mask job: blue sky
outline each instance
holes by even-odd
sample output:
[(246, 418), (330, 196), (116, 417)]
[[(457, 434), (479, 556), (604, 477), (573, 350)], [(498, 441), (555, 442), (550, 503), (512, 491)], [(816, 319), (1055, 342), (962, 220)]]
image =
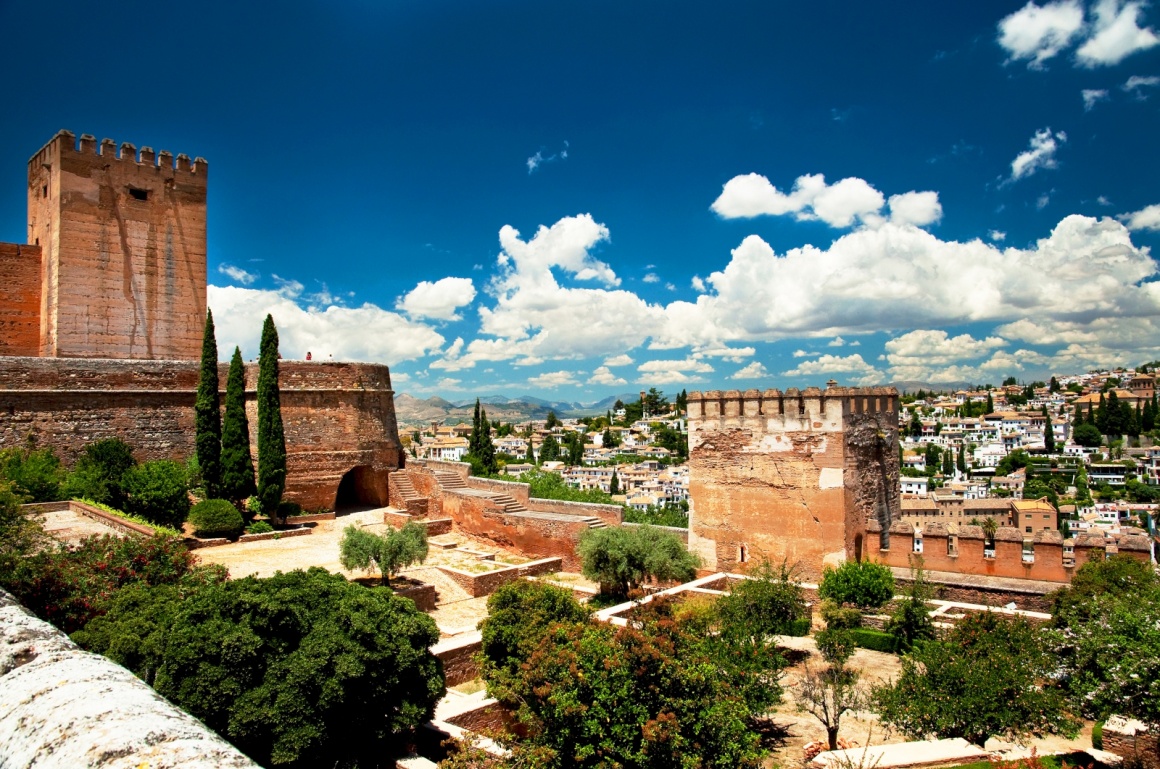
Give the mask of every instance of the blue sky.
[(370, 360), (390, 363), (397, 391), (459, 399), (494, 392), (586, 401), (655, 384), (665, 390), (863, 384), (904, 380), (993, 382), (1160, 359), (1160, 285), (1152, 253), (1160, 243), (1160, 9), (1126, 0), (853, 4), (634, 2), (321, 2), (80, 5), (0, 2), (0, 28), (17, 31), (0, 51), (4, 115), (0, 129), (0, 240), (25, 240), (25, 160), (60, 128), (209, 159), (209, 294), (222, 347), (254, 354), (264, 313), (274, 312), (285, 356)]

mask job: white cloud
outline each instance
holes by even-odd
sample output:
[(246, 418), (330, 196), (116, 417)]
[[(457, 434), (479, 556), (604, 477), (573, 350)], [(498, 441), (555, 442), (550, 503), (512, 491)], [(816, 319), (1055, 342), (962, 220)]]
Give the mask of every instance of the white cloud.
[(1036, 206), (1037, 210), (1041, 210), (1045, 208), (1050, 202), (1050, 192), (1046, 192), (1037, 197)]
[(753, 173), (734, 177), (724, 185), (722, 192), (710, 208), (722, 218), (751, 218), (756, 216), (794, 214), (799, 221), (819, 219), (833, 227), (850, 227), (858, 221), (880, 221), (878, 213), (885, 203), (882, 193), (860, 178), (850, 177), (827, 186), (824, 176), (820, 174), (799, 176), (789, 194), (782, 193), (762, 175)]
[(826, 345), (832, 347), (840, 347), (845, 346), (846, 342), (841, 336), (837, 336)]
[(440, 379), (434, 384), (433, 388), (448, 390), (459, 390), (464, 389), (460, 386), (462, 380), (454, 378), (445, 377)]
[(250, 285), (257, 279), (258, 275), (247, 271), (239, 267), (227, 264), (223, 264), (218, 267), (218, 272), (227, 276), (236, 282), (246, 286)]
[(1160, 76), (1131, 76), (1121, 87), (1122, 90), (1133, 95), (1141, 101), (1148, 98), (1143, 89), (1160, 86)]
[(919, 329), (888, 340), (885, 344), (887, 360), (892, 367), (921, 365), (942, 366), (964, 360), (976, 359), (989, 354), (996, 349), (1008, 345), (1005, 340), (998, 336), (976, 339), (965, 333), (951, 338), (946, 331), (935, 329), (927, 330)]
[(798, 349), (792, 353), (792, 357), (797, 358), (817, 357), (822, 353), (815, 351), (807, 351), (802, 349)]
[(569, 142), (565, 140), (563, 148), (559, 151), (550, 155), (545, 156), (542, 150), (538, 150), (534, 155), (527, 158), (526, 163), (529, 176), (533, 173), (542, 165), (553, 162), (566, 160), (568, 157)]
[(676, 285), (670, 282), (666, 282), (665, 285), (666, 290), (673, 292), (676, 292)]
[(557, 387), (571, 385), (578, 385), (579, 381), (575, 377), (573, 372), (561, 370), (562, 371), (548, 372), (528, 378), (528, 384), (534, 387), (539, 387), (552, 389)]
[(1129, 230), (1136, 231), (1160, 231), (1160, 204), (1153, 204), (1134, 212), (1118, 215), (1117, 218), (1122, 221)]
[(942, 216), (942, 209), (937, 193), (932, 191), (917, 192), (913, 191), (889, 197), (889, 204), (891, 212), (890, 220), (902, 224), (911, 224), (922, 227), (938, 222)]
[(1036, 131), (1029, 143), (1029, 149), (1021, 153), (1012, 161), (1010, 181), (1015, 181), (1029, 176), (1042, 169), (1055, 169), (1058, 165), (1055, 156), (1058, 146), (1067, 141), (1067, 134), (1061, 131), (1053, 133), (1049, 127)]
[(988, 236), (992, 241), (999, 242), (1003, 241), (1006, 237), (1006, 233), (1003, 231), (993, 229), (988, 232)]
[(1097, 103), (1108, 98), (1109, 92), (1105, 89), (1083, 89), (1081, 92), (1085, 112), (1092, 110)]
[(848, 374), (854, 383), (860, 385), (870, 384), (881, 381), (882, 376), (880, 372), (865, 361), (860, 354), (853, 354), (845, 357), (829, 354), (825, 354), (814, 360), (803, 361), (794, 368), (784, 372), (782, 376), (801, 377), (834, 374)]
[(729, 362), (739, 363), (743, 362), (746, 358), (752, 357), (757, 351), (754, 347), (733, 348), (729, 347), (714, 347), (712, 348), (705, 348), (696, 350), (693, 354), (693, 358), (717, 357)]
[(1083, 7), (1079, 0), (1061, 0), (1040, 6), (1032, 2), (1001, 20), (998, 25), (998, 43), (1007, 53), (1010, 61), (1027, 60), (1029, 68), (1040, 69), (1045, 62), (1062, 52), (1082, 30), (1084, 21)]
[(469, 305), (477, 295), (472, 279), (466, 278), (446, 277), (434, 282), (422, 281), (396, 303), (396, 308), (405, 312), (412, 318), (453, 321), (462, 319), (456, 311), (460, 308)]
[(595, 369), (587, 384), (592, 384), (608, 386), (615, 386), (627, 384), (628, 381), (616, 375), (606, 366), (601, 366)]
[(336, 360), (377, 362), (392, 364), (421, 357), (439, 351), (445, 339), (430, 327), (370, 304), (352, 308), (333, 305), (325, 307), (301, 306), (297, 300), (303, 286), (295, 281), (281, 281), (289, 290), (273, 291), (233, 287), (208, 286), (208, 303), (214, 311), (219, 351), (227, 359), (236, 344), (248, 358), (256, 355), (262, 322), (267, 314), (271, 314), (279, 331), (280, 349), (286, 359), (302, 359), (309, 350), (317, 361), (332, 357)]
[(1101, 195), (1097, 197), (1097, 202), (1102, 206), (1110, 206), (1113, 204), (1108, 197)]
[(1144, 7), (1142, 2), (1118, 0), (1098, 0), (1093, 9), (1095, 19), (1088, 38), (1076, 51), (1077, 62), (1084, 67), (1108, 66), (1117, 64), (1131, 54), (1152, 48), (1160, 43), (1160, 39), (1150, 27), (1142, 28), (1137, 24)]
[(729, 377), (731, 379), (753, 379), (767, 377), (769, 373), (761, 362), (754, 361), (739, 370)]
[(691, 287), (700, 294), (706, 291), (706, 287), (703, 279), (696, 275), (695, 274), (691, 280)]
[(615, 366), (622, 366), (629, 365), (635, 362), (633, 358), (626, 354), (621, 354), (604, 359), (604, 366), (610, 367)]
[(693, 356), (682, 360), (657, 360), (647, 361), (638, 366), (638, 382), (644, 384), (671, 384), (704, 382), (705, 378), (701, 374), (712, 373), (716, 370), (709, 364)]
[(659, 276), (654, 273), (649, 272), (641, 279), (645, 283), (656, 283), (660, 282)]

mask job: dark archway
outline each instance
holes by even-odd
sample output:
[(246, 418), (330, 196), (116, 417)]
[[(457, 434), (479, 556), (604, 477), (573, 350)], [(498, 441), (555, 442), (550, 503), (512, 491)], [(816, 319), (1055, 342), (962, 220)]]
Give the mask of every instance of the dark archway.
[(854, 537), (854, 555), (855, 561), (860, 563), (863, 558), (863, 535), (860, 533)]
[(335, 499), (334, 510), (339, 513), (383, 506), (386, 502), (379, 490), (379, 485), (375, 472), (368, 466), (356, 466), (343, 475), (338, 486)]

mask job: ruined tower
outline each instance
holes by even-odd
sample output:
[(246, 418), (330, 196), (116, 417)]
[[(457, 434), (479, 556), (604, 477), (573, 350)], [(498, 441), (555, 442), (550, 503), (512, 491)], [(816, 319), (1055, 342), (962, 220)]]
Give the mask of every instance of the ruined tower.
[[(105, 139), (98, 145), (93, 135), (83, 135), (78, 145), (72, 132), (61, 131), (30, 159), (28, 167), (29, 248), (8, 257), (13, 265), (40, 262), (36, 285), (30, 285), (34, 269), (20, 271), (22, 285), (5, 287), (5, 294), (24, 297), (23, 306), (38, 306), (38, 346), (32, 352), (24, 342), (0, 344), (3, 353), (43, 357), (191, 360), (199, 357), (206, 306), (206, 201), (208, 168), (207, 161), (143, 147), (139, 155), (134, 145)], [(12, 328), (26, 334), (31, 318), (20, 317)]]
[(691, 504), (689, 544), (711, 570), (745, 569), (747, 564), (765, 558), (778, 565), (785, 560), (807, 578), (819, 578), (824, 565), (861, 556), (868, 520), (877, 520), (883, 532), (900, 513), (898, 441), (898, 392), (892, 388), (844, 388), (832, 383), (826, 389), (708, 392), (688, 393)]

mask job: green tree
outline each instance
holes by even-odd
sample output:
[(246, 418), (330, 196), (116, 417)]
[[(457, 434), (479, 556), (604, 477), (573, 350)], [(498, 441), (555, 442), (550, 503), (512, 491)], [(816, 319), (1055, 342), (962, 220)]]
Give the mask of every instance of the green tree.
[(793, 574), (784, 562), (778, 569), (767, 561), (762, 561), (748, 570), (747, 579), (735, 583), (729, 593), (717, 599), (715, 606), (720, 622), (721, 635), (735, 638), (751, 646), (760, 646), (776, 635), (798, 635), (803, 621), (808, 621), (808, 611), (802, 587), (793, 579)]
[(863, 709), (868, 699), (866, 690), (858, 685), (859, 673), (855, 670), (832, 664), (824, 668), (818, 668), (807, 664), (804, 672), (794, 690), (798, 710), (813, 715), (826, 729), (829, 750), (838, 750), (838, 737), (841, 719), (846, 713)]
[(340, 561), (343, 567), (350, 570), (360, 569), (369, 570), (373, 567), (379, 569), (383, 586), (389, 586), (390, 577), (407, 566), (425, 561), (428, 551), (426, 528), (419, 522), (411, 521), (399, 529), (392, 529), (381, 535), (365, 531), (353, 525), (346, 528), (340, 541)]
[(619, 478), (617, 472), (614, 470), (610, 481), (609, 494), (614, 496), (620, 494)]
[(249, 424), (245, 408), (245, 391), (244, 370), (240, 349), (235, 347), (228, 372), (224, 421), (222, 429), (222, 450), (221, 454), (222, 472), (222, 495), (241, 509), (243, 500), (256, 493), (253, 462), (250, 446)]
[(667, 426), (663, 425), (654, 431), (653, 441), (656, 445), (668, 449), (675, 458), (683, 460), (688, 458), (688, 442), (687, 435)]
[(1030, 463), (1031, 458), (1029, 453), (1022, 449), (1015, 449), (1004, 456), (996, 468), (995, 472), (997, 476), (1005, 476), (1009, 475), (1016, 470), (1027, 467)]
[(207, 499), (222, 497), (222, 432), (219, 389), (217, 346), (212, 311), (207, 310), (203, 341), (199, 381), (195, 403), (195, 437), (196, 455)]
[(244, 521), (239, 511), (230, 501), (222, 499), (208, 499), (200, 502), (192, 507), (189, 514), (189, 520), (198, 536), (211, 537), (224, 537), (231, 538), (240, 535), (244, 527)]
[(911, 571), (911, 584), (904, 592), (906, 597), (898, 605), (886, 626), (886, 630), (896, 637), (902, 650), (907, 651), (919, 642), (936, 638), (936, 636), (928, 602), (933, 596), (933, 591), (926, 579), (921, 556), (912, 556)]
[(630, 591), (650, 579), (661, 581), (687, 581), (693, 578), (700, 563), (699, 558), (688, 551), (681, 539), (672, 533), (650, 526), (645, 525), (629, 527), (612, 527), (586, 530), (581, 536), (578, 549), (582, 564), (582, 574), (600, 584), (603, 593), (615, 596), (627, 596)]
[(562, 425), (561, 423), (554, 411), (555, 410), (549, 410), (546, 420), (545, 426), (547, 430), (551, 430)]
[(1052, 424), (1052, 420), (1045, 405), (1042, 409), (1042, 414), (1045, 420), (1044, 436), (1045, 442), (1045, 449), (1048, 454), (1055, 454), (1055, 445), (1054, 432)]
[(545, 436), (541, 444), (540, 451), (540, 463), (554, 461), (559, 459), (560, 453), (559, 444), (553, 435), (550, 434)]
[(567, 444), (568, 453), (567, 458), (567, 464), (573, 467), (583, 465), (584, 446), (583, 441), (580, 433), (576, 432), (572, 432), (568, 437)]
[(992, 395), (990, 391), (987, 392), (986, 407), (986, 414), (994, 413), (994, 405)]
[(615, 448), (619, 446), (621, 442), (617, 434), (612, 431), (611, 429), (606, 427), (602, 436), (602, 446), (605, 448)]
[(11, 485), (10, 490), (24, 502), (47, 502), (61, 499), (62, 493), (61, 487), (66, 475), (57, 456), (51, 447), (37, 449), (31, 443), (24, 446), (0, 449), (0, 481), (8, 481)]
[(286, 448), (280, 400), (279, 377), (279, 339), (272, 316), (268, 314), (264, 322), (261, 338), (257, 387), (258, 423), (258, 475), (257, 492), (261, 511), (273, 519), (277, 517), (277, 507), (282, 498), (286, 482)]
[(1010, 738), (1051, 733), (1074, 734), (1078, 725), (1068, 712), (1062, 691), (1049, 683), (1057, 665), (1034, 627), (1022, 618), (1010, 618), (991, 612), (969, 615), (950, 631), (945, 640), (920, 643), (902, 659), (902, 669), (897, 681), (874, 690), (875, 704), (883, 722), (913, 738), (963, 738), (981, 747), (992, 736)]
[(491, 435), (491, 426), (487, 418), (485, 410), (479, 409), (479, 423), (473, 431), (469, 444), (474, 444), (474, 451), (473, 456), (477, 459), (484, 474), (493, 475), (499, 470), (493, 441)]
[(109, 656), (150, 682), (159, 693), (206, 724), (263, 766), (375, 766), (398, 754), (414, 729), (432, 717), (436, 703), (446, 690), (439, 662), (427, 649), (440, 638), (434, 622), (408, 601), (379, 588), (367, 589), (317, 567), (261, 579), (249, 577), (190, 588), (131, 589), (116, 597), (108, 613), (74, 636), (83, 647)]
[(547, 752), (539, 765), (551, 769), (621, 767), (628, 769), (667, 769), (671, 767), (756, 767), (761, 757), (757, 734), (750, 727), (752, 713), (701, 633), (674, 619), (666, 602), (655, 601), (640, 608), (633, 624), (620, 629), (601, 623), (555, 624), (525, 665), (513, 694), (521, 704), (516, 716), (529, 734), (528, 743)]
[(66, 480), (63, 492), (67, 498), (85, 498), (120, 509), (125, 509), (125, 493), (122, 486), (124, 474), (136, 464), (131, 447), (118, 437), (99, 440), (87, 445), (75, 464), (72, 472)]
[(1074, 441), (1081, 446), (1089, 448), (1095, 448), (1100, 446), (1103, 442), (1103, 437), (1098, 427), (1090, 422), (1085, 422), (1074, 429), (1073, 436)]
[(468, 444), (468, 453), (478, 457), (480, 449), (480, 439), (482, 432), (481, 407), (479, 398), (477, 398), (475, 403), (473, 415), (472, 429), (469, 435)]
[(186, 466), (170, 460), (153, 460), (131, 467), (124, 475), (123, 486), (126, 498), (125, 511), (138, 515), (154, 523), (180, 529), (190, 511)]
[(534, 464), (536, 463), (536, 459), (532, 442), (529, 437), (526, 444), (526, 454), (525, 458), (527, 462)]
[(845, 561), (837, 568), (824, 568), (821, 584), (818, 589), (819, 598), (831, 600), (839, 604), (848, 604), (863, 609), (880, 607), (892, 599), (894, 594), (894, 578), (891, 569), (882, 563), (868, 561)]

